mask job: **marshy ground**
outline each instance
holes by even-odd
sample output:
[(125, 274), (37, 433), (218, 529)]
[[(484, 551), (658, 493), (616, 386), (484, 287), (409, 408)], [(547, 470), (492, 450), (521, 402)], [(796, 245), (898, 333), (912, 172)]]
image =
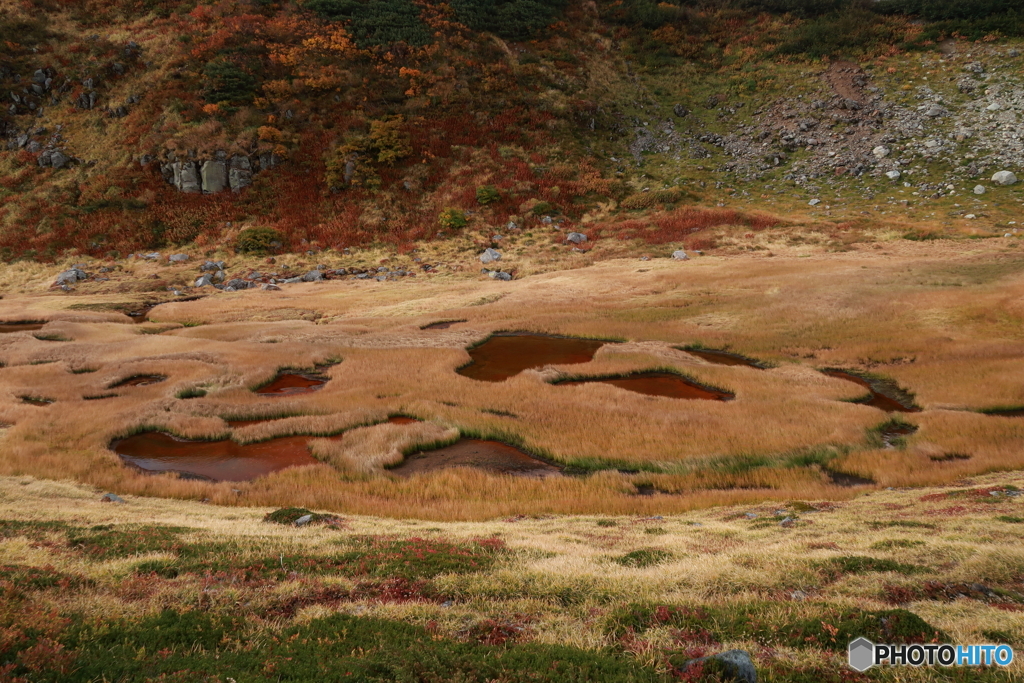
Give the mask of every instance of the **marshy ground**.
[[(139, 325), (116, 308), (137, 298), (121, 283), (90, 284), (71, 294), (25, 285), (0, 299), (0, 320), (45, 324), (0, 335), (0, 582), (6, 592), (7, 674), (33, 680), (92, 680), (101, 674), (132, 680), (296, 680), (341, 667), (366, 680), (428, 670), (483, 681), (551, 668), (553, 680), (668, 680), (684, 659), (737, 646), (752, 652), (764, 680), (1011, 680), (1021, 672), (905, 670), (854, 675), (842, 666), (847, 641), (855, 636), (1024, 644), (1021, 468), (1024, 463), (1024, 370), (1021, 328), (1024, 261), (1013, 237), (982, 240), (879, 240), (836, 252), (778, 245), (769, 254), (727, 253), (679, 261), (616, 254), (540, 267), (509, 283), (452, 273), (384, 282), (355, 280), (288, 285), (281, 291), (218, 292), (199, 299), (157, 305)], [(504, 377), (473, 378), (472, 363), (502, 331), (587, 339), (569, 354), (495, 370)], [(329, 515), (307, 529), (261, 521), (266, 512), (298, 506)], [(481, 467), (475, 439), (505, 443), (506, 468)], [(661, 384), (695, 390), (668, 397), (628, 389), (648, 372)], [(287, 444), (287, 467), (266, 466), (257, 454)], [(106, 490), (126, 497), (126, 505), (97, 502)], [(24, 283), (49, 277), (19, 264)], [(142, 265), (168, 278), (181, 266)]]

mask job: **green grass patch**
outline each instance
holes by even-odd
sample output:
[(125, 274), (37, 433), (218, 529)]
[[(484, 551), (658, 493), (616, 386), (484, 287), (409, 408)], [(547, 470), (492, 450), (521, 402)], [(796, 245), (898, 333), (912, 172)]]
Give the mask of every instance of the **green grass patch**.
[(994, 518), (998, 521), (1009, 523), (1019, 524), (1024, 523), (1024, 517), (1017, 516), (1011, 515), (1001, 515)]
[(618, 656), (607, 652), (532, 643), (508, 646), (449, 640), (438, 637), (428, 629), (395, 621), (339, 614), (268, 634), (258, 644), (238, 636), (244, 625), (236, 619), (203, 612), (178, 612), (169, 610), (148, 619), (79, 626), (62, 639), (62, 645), (76, 653), (75, 670), (60, 680), (69, 682), (106, 680), (119, 681), (163, 680), (170, 681), (220, 681), (226, 672), (248, 683), (331, 680), (374, 681), (457, 681), (461, 683), (486, 683), (492, 681), (530, 681), (536, 683), (562, 683), (566, 681), (614, 683), (669, 682), (669, 676), (639, 665), (632, 656)]
[(208, 393), (205, 389), (194, 387), (179, 390), (176, 394), (177, 399), (189, 399), (205, 397)]
[(181, 547), (180, 535), (192, 530), (184, 527), (173, 527), (150, 525), (99, 525), (87, 529), (81, 528), (72, 528), (67, 531), (68, 547), (94, 560), (104, 560), (128, 557), (157, 552), (174, 552)]
[(80, 587), (89, 581), (83, 577), (59, 572), (50, 567), (31, 567), (20, 565), (0, 565), (0, 582), (9, 582), (21, 589), (45, 589), (57, 587), (67, 589)]
[(885, 521), (875, 521), (867, 522), (867, 526), (873, 530), (878, 530), (888, 528), (904, 528), (927, 529), (938, 529), (937, 525), (929, 523), (907, 520), (887, 520)]
[(871, 549), (884, 550), (889, 550), (899, 548), (908, 548), (924, 546), (925, 542), (920, 540), (902, 539), (888, 539), (879, 541), (871, 545)]
[(41, 334), (34, 334), (33, 337), (41, 341), (46, 341), (65, 342), (72, 341), (72, 339), (57, 333), (43, 333)]
[(612, 612), (606, 624), (606, 632), (618, 637), (633, 633), (641, 633), (653, 628), (666, 627), (694, 633), (704, 633), (709, 638), (719, 642), (752, 640), (766, 646), (804, 648), (813, 647), (836, 651), (845, 651), (849, 642), (862, 635), (875, 642), (899, 643), (918, 642), (931, 642), (933, 638), (945, 638), (944, 634), (913, 613), (902, 609), (870, 611), (853, 608), (823, 608), (820, 612), (809, 614), (806, 607), (764, 602), (753, 602), (744, 604), (717, 606), (676, 606), (635, 604)]
[(852, 574), (856, 575), (879, 572), (895, 572), (905, 575), (917, 574), (928, 570), (920, 565), (903, 564), (892, 560), (876, 558), (865, 556), (841, 556), (814, 563), (814, 567), (820, 572), (827, 581), (835, 581), (845, 575)]
[(600, 519), (595, 523), (600, 527), (614, 527), (618, 524), (616, 520), (610, 519)]
[(644, 568), (654, 566), (665, 562), (673, 558), (672, 553), (662, 549), (652, 548), (643, 548), (625, 554), (612, 560), (616, 563), (626, 567), (637, 568)]

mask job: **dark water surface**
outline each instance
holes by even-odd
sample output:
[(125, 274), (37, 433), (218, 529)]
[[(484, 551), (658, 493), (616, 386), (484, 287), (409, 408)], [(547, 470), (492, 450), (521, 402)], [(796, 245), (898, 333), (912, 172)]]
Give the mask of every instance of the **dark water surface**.
[(458, 374), (481, 381), (500, 382), (527, 369), (551, 365), (586, 363), (592, 360), (597, 350), (607, 342), (595, 340), (526, 333), (497, 333), (480, 345), (468, 350), (472, 362), (459, 369)]
[(312, 392), (317, 390), (327, 383), (328, 378), (313, 374), (301, 373), (281, 373), (274, 380), (256, 390), (256, 394), (275, 396), (293, 395)]
[(716, 350), (696, 349), (682, 349), (687, 353), (712, 363), (729, 366), (745, 366), (757, 369), (765, 369), (764, 364), (741, 355), (725, 351)]
[(887, 412), (920, 412), (920, 408), (884, 394), (877, 390), (871, 382), (859, 376), (837, 369), (827, 369), (821, 371), (826, 375), (852, 382), (868, 390), (872, 397), (862, 404), (878, 408)]
[(557, 386), (574, 385), (580, 385), (590, 383), (605, 383), (642, 394), (683, 399), (696, 399), (726, 401), (735, 398), (733, 394), (693, 383), (678, 375), (666, 372), (650, 372), (615, 378), (602, 378), (575, 380), (557, 382)]
[(281, 437), (261, 442), (242, 445), (230, 440), (206, 441), (183, 440), (162, 432), (146, 432), (113, 442), (110, 447), (127, 462), (147, 472), (178, 472), (190, 477), (218, 481), (241, 481), (250, 480), (289, 467), (316, 464), (317, 460), (310, 455), (308, 445), (311, 436), (297, 436)]

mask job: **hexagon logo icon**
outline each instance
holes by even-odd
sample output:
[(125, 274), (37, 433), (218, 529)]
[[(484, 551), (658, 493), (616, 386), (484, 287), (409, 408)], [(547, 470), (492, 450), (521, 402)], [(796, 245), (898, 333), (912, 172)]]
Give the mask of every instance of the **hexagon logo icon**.
[(864, 637), (860, 637), (850, 643), (848, 649), (849, 666), (859, 672), (863, 672), (871, 668), (874, 664), (874, 644)]

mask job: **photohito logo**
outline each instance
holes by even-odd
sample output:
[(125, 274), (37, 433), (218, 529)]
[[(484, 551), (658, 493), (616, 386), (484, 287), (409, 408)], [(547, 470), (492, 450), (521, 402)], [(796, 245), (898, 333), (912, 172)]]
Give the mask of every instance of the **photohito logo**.
[(1005, 667), (1012, 663), (1014, 656), (1013, 648), (1005, 644), (991, 645), (913, 644), (909, 645), (891, 644), (876, 644), (862, 637), (851, 642), (848, 649), (849, 663), (850, 667), (859, 672), (863, 672), (877, 665), (887, 664), (891, 666), (908, 665), (917, 667), (922, 665), (963, 666), (997, 665)]

